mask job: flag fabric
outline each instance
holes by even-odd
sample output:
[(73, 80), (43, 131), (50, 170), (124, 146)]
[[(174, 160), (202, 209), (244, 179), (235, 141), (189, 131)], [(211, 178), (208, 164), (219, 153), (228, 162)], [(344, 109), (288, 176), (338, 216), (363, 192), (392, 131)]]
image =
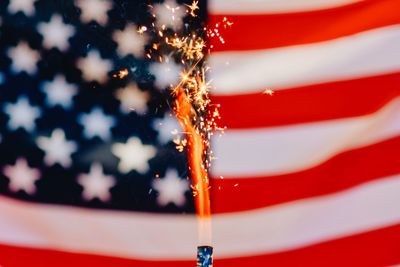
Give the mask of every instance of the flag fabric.
[[(0, 267), (37, 266), (195, 266), (197, 225), (185, 154), (176, 150), (172, 132), (181, 131), (168, 106), (169, 93), (165, 88), (179, 79), (180, 66), (166, 55), (163, 63), (149, 61), (145, 55), (153, 40), (140, 27), (151, 22), (166, 24), (171, 28), (201, 27), (208, 14), (208, 25), (212, 28), (225, 17), (234, 25), (218, 29), (223, 39), (211, 39), (212, 49), (207, 61), (211, 68), (213, 102), (220, 104), (221, 126), (227, 126), (225, 133), (213, 135), (212, 145), (216, 160), (212, 162), (211, 183), (214, 257), (216, 266), (390, 266), (400, 263), (400, 101), (400, 2), (396, 0), (300, 0), (296, 1), (216, 0), (201, 3), (202, 14), (192, 26), (184, 16), (184, 3), (171, 1), (159, 2), (95, 0), (55, 1), (12, 0), (0, 2), (0, 135)], [(158, 15), (154, 20), (148, 8)], [(170, 19), (173, 6), (175, 20)]]
[(233, 22), (232, 28), (223, 32), (224, 44), (216, 41), (209, 60), (212, 71), (214, 101), (220, 104), (221, 123), (228, 128), (221, 137), (214, 140), (214, 152), (218, 158), (213, 164), (213, 213), (221, 213), (221, 222), (226, 219), (235, 231), (231, 232), (230, 240), (241, 240), (239, 245), (233, 242), (223, 244), (219, 255), (224, 257), (241, 256), (234, 263), (227, 259), (226, 266), (388, 266), (400, 262), (400, 210), (398, 205), (400, 198), (400, 163), (398, 155), (400, 140), (400, 45), (400, 2), (391, 0), (276, 1), (236, 0), (214, 0), (209, 2), (210, 24), (214, 24), (226, 17)]

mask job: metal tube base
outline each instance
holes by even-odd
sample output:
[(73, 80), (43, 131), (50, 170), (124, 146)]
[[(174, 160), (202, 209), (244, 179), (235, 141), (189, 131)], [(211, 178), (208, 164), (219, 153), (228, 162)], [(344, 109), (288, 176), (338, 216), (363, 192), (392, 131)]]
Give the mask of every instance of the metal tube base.
[(212, 267), (213, 261), (213, 247), (209, 246), (198, 246), (197, 249), (197, 267)]

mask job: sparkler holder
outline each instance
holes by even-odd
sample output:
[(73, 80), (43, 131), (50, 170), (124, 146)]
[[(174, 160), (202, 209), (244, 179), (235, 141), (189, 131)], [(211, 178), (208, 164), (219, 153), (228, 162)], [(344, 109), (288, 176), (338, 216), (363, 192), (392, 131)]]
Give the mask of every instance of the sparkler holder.
[(212, 267), (213, 263), (213, 247), (209, 246), (198, 246), (197, 249), (197, 267)]

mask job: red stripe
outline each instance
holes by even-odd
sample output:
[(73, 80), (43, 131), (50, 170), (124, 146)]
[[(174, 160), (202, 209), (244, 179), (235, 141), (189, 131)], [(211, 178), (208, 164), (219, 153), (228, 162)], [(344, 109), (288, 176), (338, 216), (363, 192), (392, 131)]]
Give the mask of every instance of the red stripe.
[(400, 173), (400, 159), (399, 155), (400, 147), (400, 136), (380, 143), (354, 150), (345, 152), (334, 157), (319, 166), (299, 172), (284, 175), (252, 178), (215, 178), (211, 180), (211, 186), (212, 206), (213, 213), (219, 213), (243, 211), (259, 208), (291, 201), (333, 193), (353, 187), (369, 181), (376, 180)]
[(147, 261), (126, 259), (96, 255), (71, 253), (45, 249), (38, 249), (5, 245), (0, 245), (0, 266), (5, 267), (82, 267), (134, 267), (132, 266), (149, 267), (161, 266), (164, 267), (182, 267), (195, 266), (196, 262), (182, 261)]
[(220, 104), (219, 110), (221, 115), (221, 119), (218, 125), (225, 126), (229, 129), (240, 128), (255, 128), (318, 121), (365, 115), (376, 111), (385, 105), (389, 101), (395, 97), (400, 95), (400, 73), (386, 75), (346, 81), (335, 82), (284, 90), (276, 91), (273, 96), (265, 94), (253, 94), (221, 96), (213, 96), (213, 102)]
[[(400, 263), (400, 224), (376, 230), (303, 248), (285, 252), (258, 256), (240, 257), (233, 259), (218, 259), (216, 254), (215, 266), (224, 267), (265, 266), (329, 266), (385, 266)], [(136, 266), (145, 267), (154, 267), (158, 266), (169, 267), (190, 267), (195, 266), (195, 261), (143, 261), (74, 253), (60, 252), (52, 250), (36, 249), (4, 245), (0, 245), (0, 264), (4, 267), (68, 267), (75, 266), (128, 267)]]
[(282, 14), (269, 14), (233, 15), (215, 14), (210, 16), (209, 27), (222, 20), (226, 15), (227, 19), (235, 24), (226, 30), (220, 27), (219, 28), (225, 41), (224, 45), (217, 40), (211, 38), (211, 41), (214, 46), (212, 51), (252, 50), (263, 49), (324, 41), (353, 34), (364, 31), (376, 28), (400, 23), (400, 1), (396, 0), (368, 0), (345, 6), (323, 10), (305, 12)]
[(257, 257), (253, 257), (216, 261), (215, 266), (222, 267), (266, 266), (286, 266), (329, 267), (348, 266), (354, 267), (358, 266), (367, 267), (386, 266), (400, 263), (400, 224), (393, 226), (353, 236), (319, 244), (296, 250), (268, 255), (262, 255)]

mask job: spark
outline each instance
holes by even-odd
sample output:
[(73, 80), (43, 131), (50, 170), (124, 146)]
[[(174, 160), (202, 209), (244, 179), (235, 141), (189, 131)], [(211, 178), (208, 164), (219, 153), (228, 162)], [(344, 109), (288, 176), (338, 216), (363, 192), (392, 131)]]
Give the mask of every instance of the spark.
[(270, 89), (265, 89), (267, 90), (263, 91), (263, 94), (266, 94), (272, 96), (274, 93), (274, 91)]
[[(220, 31), (221, 25), (223, 29), (227, 29), (231, 27), (233, 24), (233, 22), (229, 21), (226, 16), (221, 21), (214, 23), (215, 24), (211, 27), (205, 27), (204, 30), (206, 32), (206, 36), (210, 39), (218, 39), (223, 45), (225, 42), (225, 41)], [(211, 46), (208, 48), (213, 48), (213, 46)]]
[(196, 14), (195, 13), (198, 8), (199, 10), (198, 1), (193, 1), (191, 5), (185, 4), (189, 9), (191, 11), (189, 12), (192, 17), (196, 17)]
[(142, 34), (147, 31), (147, 27), (145, 26), (141, 26), (140, 28), (139, 26), (138, 33), (141, 34)]
[(192, 36), (188, 37), (182, 37), (180, 38), (176, 36), (174, 38), (170, 39), (166, 38), (166, 43), (171, 46), (177, 49), (177, 51), (183, 54), (185, 60), (198, 60), (203, 59), (204, 55), (203, 51), (205, 47), (205, 41), (200, 37), (198, 37), (195, 35)]
[(230, 27), (233, 25), (233, 22), (228, 21), (227, 17), (224, 17), (223, 20), (223, 25), (225, 28)]
[(185, 148), (187, 145), (187, 141), (186, 139), (182, 139), (182, 140), (178, 137), (174, 139), (173, 140), (174, 144), (175, 142), (176, 148), (179, 152), (183, 152)]
[(118, 78), (117, 77), (121, 79), (122, 79), (127, 76), (128, 76), (129, 72), (128, 69), (124, 69), (122, 70), (121, 70), (116, 74), (113, 75), (114, 78)]

